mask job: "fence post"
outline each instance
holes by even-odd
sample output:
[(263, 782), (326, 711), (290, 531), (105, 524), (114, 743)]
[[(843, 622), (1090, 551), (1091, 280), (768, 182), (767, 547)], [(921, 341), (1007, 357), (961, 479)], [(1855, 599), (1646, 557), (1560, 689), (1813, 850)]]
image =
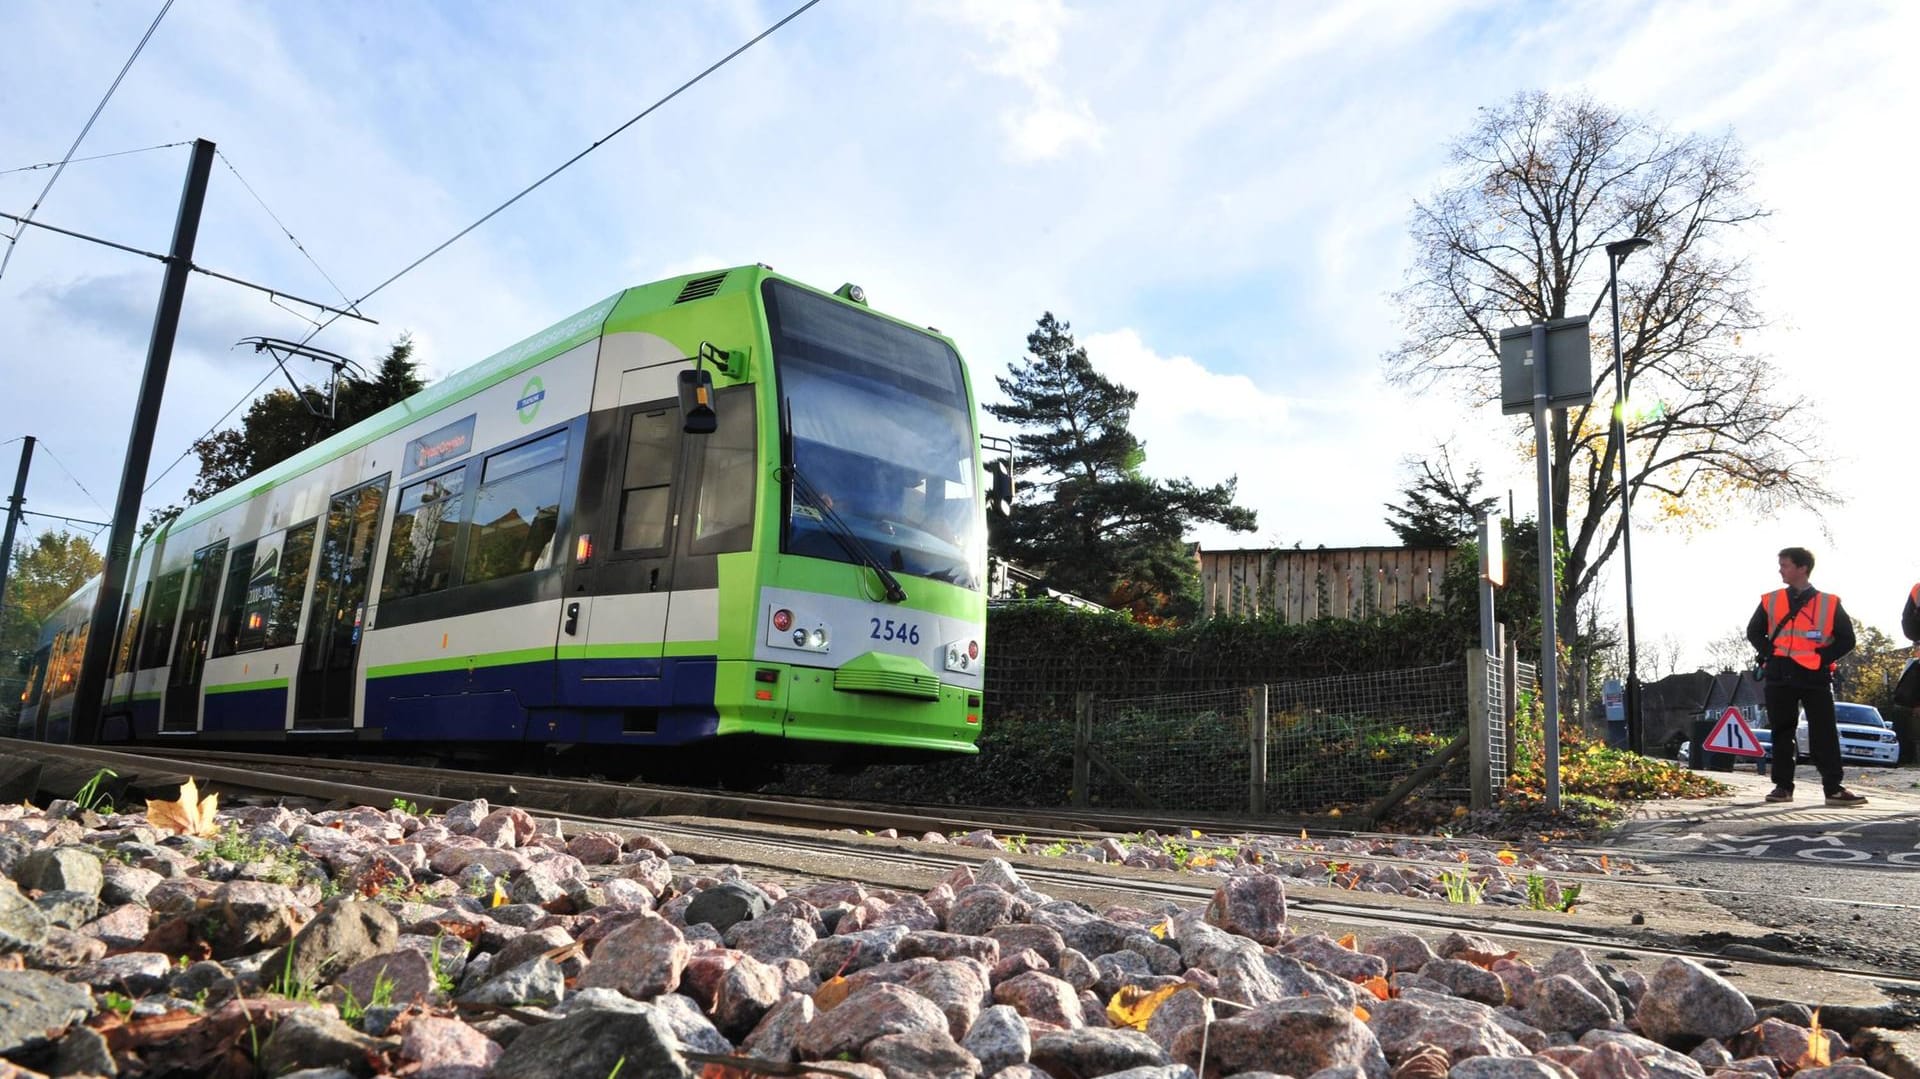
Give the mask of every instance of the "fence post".
[(1489, 717), (1488, 669), (1491, 657), (1479, 647), (1468, 649), (1466, 658), (1470, 791), (1470, 809), (1485, 810), (1491, 803), (1491, 731)]
[(1094, 693), (1081, 691), (1075, 693), (1075, 721), (1073, 745), (1073, 779), (1072, 804), (1077, 807), (1089, 806), (1091, 771), (1092, 708)]
[(1502, 664), (1502, 678), (1505, 689), (1502, 702), (1505, 719), (1503, 734), (1505, 745), (1505, 757), (1510, 777), (1515, 759), (1516, 741), (1516, 722), (1518, 714), (1518, 683), (1519, 675), (1516, 645), (1507, 635), (1503, 625), (1496, 636), (1501, 644)]
[(1250, 771), (1249, 776), (1249, 814), (1256, 817), (1264, 815), (1267, 774), (1268, 718), (1268, 688), (1264, 683), (1248, 689)]

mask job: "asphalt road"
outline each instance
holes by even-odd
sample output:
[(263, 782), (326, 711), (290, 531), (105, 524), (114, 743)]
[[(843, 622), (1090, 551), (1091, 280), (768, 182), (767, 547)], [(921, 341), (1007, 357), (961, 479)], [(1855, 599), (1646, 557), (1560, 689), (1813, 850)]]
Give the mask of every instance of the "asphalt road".
[(1735, 787), (1735, 794), (1724, 798), (1650, 803), (1607, 839), (1609, 845), (1637, 852), (1635, 858), (1681, 882), (1706, 889), (1705, 898), (1728, 913), (1730, 934), (1751, 935), (1739, 922), (1771, 930), (1756, 943), (1770, 951), (1813, 957), (1910, 976), (1920, 971), (1920, 820), (1920, 769), (1847, 769), (1846, 784), (1871, 800), (1867, 806), (1851, 809), (1825, 808), (1817, 772), (1801, 765), (1795, 803), (1764, 803), (1772, 781), (1749, 770), (1714, 774)]

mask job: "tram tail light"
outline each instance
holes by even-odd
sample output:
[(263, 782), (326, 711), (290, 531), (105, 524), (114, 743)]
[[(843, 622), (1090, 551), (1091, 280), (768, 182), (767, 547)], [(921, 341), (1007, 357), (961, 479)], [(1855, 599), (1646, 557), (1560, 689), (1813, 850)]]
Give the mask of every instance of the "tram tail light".
[(575, 560), (577, 566), (585, 566), (591, 563), (593, 552), (593, 543), (590, 535), (582, 534), (576, 540)]
[(981, 662), (981, 645), (977, 639), (953, 642), (945, 647), (945, 669), (951, 672), (966, 673), (976, 670)]

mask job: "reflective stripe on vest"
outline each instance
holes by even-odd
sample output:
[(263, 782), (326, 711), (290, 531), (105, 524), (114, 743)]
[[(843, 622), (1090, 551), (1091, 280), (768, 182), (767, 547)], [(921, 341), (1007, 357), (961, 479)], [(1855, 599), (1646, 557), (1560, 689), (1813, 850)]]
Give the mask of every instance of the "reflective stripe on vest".
[(1819, 671), (1824, 663), (1816, 650), (1831, 641), (1835, 612), (1839, 605), (1839, 597), (1821, 591), (1802, 606), (1785, 625), (1781, 626), (1791, 605), (1788, 589), (1780, 589), (1763, 596), (1762, 603), (1771, 626), (1781, 627), (1774, 639), (1775, 652), (1811, 670)]

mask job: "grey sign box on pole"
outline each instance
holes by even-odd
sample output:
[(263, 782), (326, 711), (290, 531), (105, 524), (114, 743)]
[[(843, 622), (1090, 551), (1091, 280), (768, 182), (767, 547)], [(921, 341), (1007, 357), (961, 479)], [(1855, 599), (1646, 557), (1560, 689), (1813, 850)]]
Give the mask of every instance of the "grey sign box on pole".
[[(1549, 406), (1557, 408), (1588, 403), (1592, 399), (1593, 391), (1587, 317), (1550, 320), (1547, 326), (1546, 364)], [(1529, 413), (1533, 405), (1533, 363), (1530, 325), (1500, 330), (1501, 394), (1503, 414)]]

